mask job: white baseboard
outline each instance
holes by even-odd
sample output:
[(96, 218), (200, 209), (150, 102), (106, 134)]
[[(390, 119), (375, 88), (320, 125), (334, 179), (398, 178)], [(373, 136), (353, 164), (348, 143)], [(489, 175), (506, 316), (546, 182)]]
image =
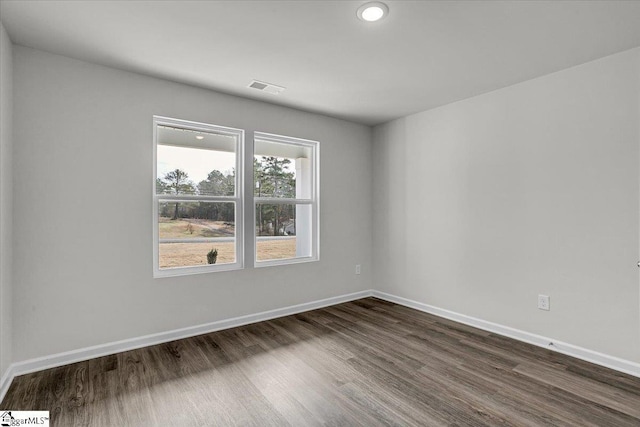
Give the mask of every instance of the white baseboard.
[(291, 306), (262, 312), (180, 329), (138, 337), (80, 349), (28, 360), (11, 364), (0, 380), (0, 402), (3, 399), (14, 377), (33, 372), (87, 360), (112, 354), (199, 335), (299, 313), (371, 296), (372, 290), (358, 292)]
[[(13, 371), (14, 366), (12, 363), (7, 369), (2, 376), (0, 380), (0, 403), (3, 399), (10, 386), (15, 375)], [(10, 409), (8, 408), (0, 408), (1, 409)]]
[[(0, 380), (0, 402), (3, 399), (14, 377), (33, 372), (135, 349), (263, 321), (334, 305), (371, 296), (491, 332), (551, 350), (634, 376), (640, 377), (640, 364), (601, 353), (550, 338), (541, 336), (433, 306), (375, 290), (368, 290), (272, 310), (209, 323), (130, 339), (95, 346), (28, 360), (11, 364)], [(548, 346), (551, 341), (554, 346)]]
[(640, 377), (640, 364), (601, 353), (551, 338), (538, 335), (491, 322), (465, 315), (419, 302), (390, 294), (374, 290), (371, 296), (448, 319), (480, 329), (551, 350), (637, 377)]

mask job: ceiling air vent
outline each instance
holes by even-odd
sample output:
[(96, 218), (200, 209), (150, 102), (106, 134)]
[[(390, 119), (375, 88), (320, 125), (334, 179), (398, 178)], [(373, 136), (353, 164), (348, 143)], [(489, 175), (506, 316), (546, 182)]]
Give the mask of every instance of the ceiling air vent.
[(285, 90), (284, 87), (256, 80), (253, 80), (248, 86), (249, 88), (253, 88), (258, 90), (272, 94), (279, 94)]

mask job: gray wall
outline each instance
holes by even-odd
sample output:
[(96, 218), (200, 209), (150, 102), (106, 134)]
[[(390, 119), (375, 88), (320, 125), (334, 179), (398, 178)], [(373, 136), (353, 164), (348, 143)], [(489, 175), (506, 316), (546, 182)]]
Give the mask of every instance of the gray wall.
[[(14, 45), (14, 172), (11, 168), (11, 111), (10, 46), (3, 32), (2, 51), (2, 241), (2, 368), (10, 355), (10, 283), (21, 309), (14, 312), (14, 361), (160, 332), (372, 288), (401, 296), (631, 360), (640, 361), (640, 299), (637, 270), (639, 225), (640, 53), (639, 48), (467, 100), (390, 122), (375, 129), (372, 149), (370, 128), (342, 121), (94, 65)], [(321, 262), (253, 270), (251, 255), (244, 271), (152, 280), (151, 267), (151, 116), (156, 114), (241, 128), (321, 140)], [(536, 310), (537, 293), (551, 294), (551, 312)], [(13, 180), (14, 244), (13, 281), (10, 268), (12, 176)], [(355, 263), (363, 264), (363, 275), (353, 275)]]
[(12, 45), (3, 25), (0, 22), (0, 377), (4, 375), (12, 360), (12, 210), (13, 206), (12, 195), (12, 131), (13, 83), (12, 79), (13, 63)]
[[(369, 127), (99, 66), (14, 45), (14, 125), (15, 297), (22, 309), (14, 313), (14, 361), (195, 325), (368, 289), (372, 282), (370, 262), (372, 242), (371, 131)], [(152, 279), (152, 118), (153, 114), (246, 129), (248, 137), (255, 130), (317, 140), (321, 148), (321, 261), (313, 263), (255, 269), (249, 255), (246, 270), (161, 279)], [(355, 263), (363, 264), (363, 275), (354, 275)], [(252, 254), (251, 245), (245, 251)]]
[[(449, 105), (392, 121), (374, 129), (374, 230), (375, 288), (406, 298), (555, 339), (633, 361), (640, 362), (640, 300), (637, 262), (639, 229), (640, 49), (636, 49)], [(551, 295), (551, 312), (536, 309), (538, 293)]]

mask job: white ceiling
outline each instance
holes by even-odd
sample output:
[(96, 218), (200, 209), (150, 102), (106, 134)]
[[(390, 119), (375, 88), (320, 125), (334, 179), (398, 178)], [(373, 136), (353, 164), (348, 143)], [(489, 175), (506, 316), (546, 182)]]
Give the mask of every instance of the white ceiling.
[[(510, 85), (640, 45), (640, 1), (386, 1), (390, 9), (389, 17), (377, 23), (366, 23), (357, 19), (356, 10), (362, 1), (17, 1), (1, 0), (0, 17), (14, 43), (114, 67), (342, 118), (371, 125)], [(288, 89), (281, 95), (269, 95), (246, 87), (253, 78), (283, 86)]]

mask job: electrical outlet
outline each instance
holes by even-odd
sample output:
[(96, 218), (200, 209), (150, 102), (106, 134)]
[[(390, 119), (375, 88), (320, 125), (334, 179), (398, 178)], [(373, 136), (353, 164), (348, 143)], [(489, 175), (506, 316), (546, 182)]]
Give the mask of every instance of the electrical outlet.
[(549, 311), (550, 309), (550, 297), (547, 295), (538, 295), (538, 309)]
[(358, 263), (355, 267), (355, 274), (357, 275), (361, 274), (361, 265), (359, 264)]

